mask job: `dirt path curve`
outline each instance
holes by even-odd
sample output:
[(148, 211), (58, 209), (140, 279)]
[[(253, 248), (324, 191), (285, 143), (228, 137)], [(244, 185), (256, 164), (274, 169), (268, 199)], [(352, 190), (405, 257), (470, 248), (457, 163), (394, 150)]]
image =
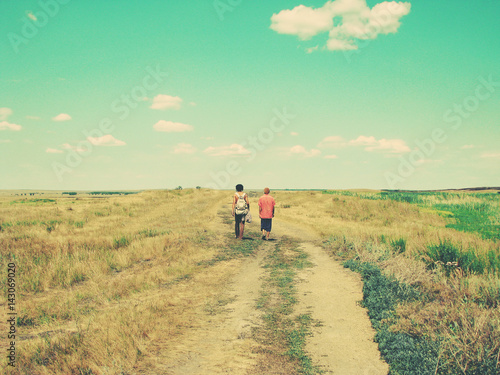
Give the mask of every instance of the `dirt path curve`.
[(321, 326), (312, 328), (313, 336), (308, 338), (306, 345), (306, 349), (314, 364), (319, 366), (326, 373), (348, 375), (387, 375), (389, 367), (380, 357), (377, 345), (373, 340), (375, 333), (365, 309), (359, 306), (357, 302), (362, 300), (362, 282), (360, 276), (347, 269), (327, 255), (323, 249), (310, 242), (319, 239), (311, 229), (275, 220), (273, 232), (278, 236), (285, 234), (298, 238), (303, 241), (301, 245), (303, 249), (309, 256), (309, 260), (313, 263), (313, 267), (304, 269), (299, 275), (300, 281), (297, 286), (299, 302), (295, 312), (299, 314), (309, 313), (313, 319), (320, 321)]

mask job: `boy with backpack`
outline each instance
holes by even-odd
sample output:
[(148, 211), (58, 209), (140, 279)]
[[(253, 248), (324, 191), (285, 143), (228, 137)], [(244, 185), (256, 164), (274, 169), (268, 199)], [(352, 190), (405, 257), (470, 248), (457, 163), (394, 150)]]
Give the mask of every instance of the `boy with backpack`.
[(246, 217), (249, 211), (249, 202), (247, 194), (243, 192), (243, 185), (239, 184), (236, 187), (236, 192), (233, 197), (232, 214), (235, 218), (235, 234), (236, 238), (243, 239), (244, 228)]

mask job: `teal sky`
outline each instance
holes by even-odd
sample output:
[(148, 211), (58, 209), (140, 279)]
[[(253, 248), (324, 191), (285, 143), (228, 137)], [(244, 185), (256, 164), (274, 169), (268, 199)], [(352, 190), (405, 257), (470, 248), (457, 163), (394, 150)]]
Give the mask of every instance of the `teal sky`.
[(355, 0), (315, 1), (248, 1), (242, 0), (164, 1), (2, 0), (0, 4), (0, 189), (53, 189), (60, 190), (149, 189), (201, 186), (232, 189), (238, 182), (249, 188), (367, 188), (434, 189), (500, 185), (500, 1), (487, 0), (476, 2), (460, 0), (393, 2)]

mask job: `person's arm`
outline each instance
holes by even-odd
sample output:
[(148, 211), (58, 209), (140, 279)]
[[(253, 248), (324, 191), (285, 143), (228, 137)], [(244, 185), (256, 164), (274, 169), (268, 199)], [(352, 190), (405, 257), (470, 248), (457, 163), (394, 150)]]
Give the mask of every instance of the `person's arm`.
[(232, 211), (232, 216), (236, 215), (235, 214), (236, 197), (234, 194), (233, 196)]
[(246, 200), (248, 210), (250, 210), (250, 205), (249, 201), (248, 196), (249, 195), (245, 194), (245, 202)]

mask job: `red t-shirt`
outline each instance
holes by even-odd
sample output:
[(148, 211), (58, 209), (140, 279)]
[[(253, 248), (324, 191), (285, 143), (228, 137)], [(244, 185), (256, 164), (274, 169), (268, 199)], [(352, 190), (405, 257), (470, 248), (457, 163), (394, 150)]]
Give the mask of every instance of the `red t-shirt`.
[(273, 209), (275, 205), (275, 201), (274, 198), (269, 195), (265, 194), (259, 198), (258, 204), (262, 209), (260, 213), (260, 217), (265, 219), (272, 218), (273, 216)]

